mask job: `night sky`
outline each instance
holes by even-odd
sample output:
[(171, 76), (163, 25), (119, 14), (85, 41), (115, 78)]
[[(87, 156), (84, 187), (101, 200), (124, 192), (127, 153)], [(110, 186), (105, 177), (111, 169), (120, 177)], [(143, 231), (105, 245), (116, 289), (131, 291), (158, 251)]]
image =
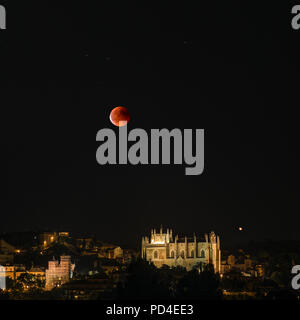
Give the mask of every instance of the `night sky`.
[[(5, 189), (1, 203), (1, 231), (49, 229), (88, 232), (95, 233), (99, 239), (115, 243), (138, 246), (142, 235), (149, 235), (151, 228), (165, 226), (180, 234), (201, 234), (213, 230), (221, 236), (221, 244), (236, 244), (247, 240), (279, 239), (299, 239), (299, 218), (298, 141), (299, 119), (296, 112), (300, 101), (299, 91), (300, 57), (299, 45), (300, 33), (291, 29), (291, 5), (240, 4), (230, 1), (199, 5), (198, 1), (176, 4), (168, 0), (156, 7), (152, 2), (104, 1), (83, 1), (79, 4), (41, 1), (21, 3), (14, 7), (7, 3), (8, 23), (6, 31), (0, 31), (1, 61), (1, 178)], [(200, 176), (185, 176), (185, 165), (155, 166), (98, 166), (95, 156), (97, 148), (96, 133), (103, 128), (115, 128), (108, 119), (113, 106), (126, 106), (132, 117), (127, 129), (142, 128), (150, 132), (151, 128), (205, 129), (205, 171)], [(237, 232), (237, 226), (244, 226), (244, 232)]]

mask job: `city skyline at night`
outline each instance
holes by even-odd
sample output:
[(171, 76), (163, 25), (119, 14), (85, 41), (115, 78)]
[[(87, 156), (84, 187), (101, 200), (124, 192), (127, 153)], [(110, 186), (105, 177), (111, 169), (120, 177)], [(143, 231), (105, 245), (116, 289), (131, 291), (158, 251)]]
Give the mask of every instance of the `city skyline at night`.
[(299, 55), (298, 5), (288, 1), (266, 4), (224, 2), (165, 2), (157, 4), (150, 2), (81, 1), (77, 2), (25, 1), (14, 7), (12, 2), (3, 0), (0, 4), (0, 60), (1, 146), (0, 169), (4, 190), (1, 202), (0, 249), (0, 277), (6, 281), (1, 283), (0, 299), (7, 300), (159, 300), (255, 300), (300, 299), (297, 284), (300, 254), (298, 175), (299, 169), (298, 135)]

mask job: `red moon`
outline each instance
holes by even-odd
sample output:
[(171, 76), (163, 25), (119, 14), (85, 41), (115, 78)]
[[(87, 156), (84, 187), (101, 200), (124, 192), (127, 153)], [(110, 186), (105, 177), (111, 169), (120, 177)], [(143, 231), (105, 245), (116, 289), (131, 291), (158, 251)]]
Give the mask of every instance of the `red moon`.
[[(130, 115), (126, 107), (125, 107), (120, 106), (113, 109), (110, 114), (110, 121), (116, 126), (122, 126), (127, 125), (127, 124), (130, 120)], [(120, 123), (120, 122), (124, 122), (125, 123)]]

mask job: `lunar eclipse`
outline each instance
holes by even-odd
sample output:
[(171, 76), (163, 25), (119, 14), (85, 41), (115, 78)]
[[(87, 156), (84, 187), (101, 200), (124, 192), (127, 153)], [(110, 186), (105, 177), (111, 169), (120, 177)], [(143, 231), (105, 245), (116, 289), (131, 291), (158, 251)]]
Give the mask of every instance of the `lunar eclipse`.
[(126, 125), (130, 120), (130, 115), (126, 107), (125, 107), (120, 106), (113, 109), (110, 114), (110, 121), (116, 126), (120, 127)]

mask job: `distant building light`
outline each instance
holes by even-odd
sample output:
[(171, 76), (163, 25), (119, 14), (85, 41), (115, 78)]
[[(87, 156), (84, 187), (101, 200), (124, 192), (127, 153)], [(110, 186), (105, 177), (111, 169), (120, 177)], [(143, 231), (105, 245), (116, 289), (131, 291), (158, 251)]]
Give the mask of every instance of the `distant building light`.
[(0, 265), (0, 289), (5, 290), (6, 288), (6, 268), (4, 266)]

